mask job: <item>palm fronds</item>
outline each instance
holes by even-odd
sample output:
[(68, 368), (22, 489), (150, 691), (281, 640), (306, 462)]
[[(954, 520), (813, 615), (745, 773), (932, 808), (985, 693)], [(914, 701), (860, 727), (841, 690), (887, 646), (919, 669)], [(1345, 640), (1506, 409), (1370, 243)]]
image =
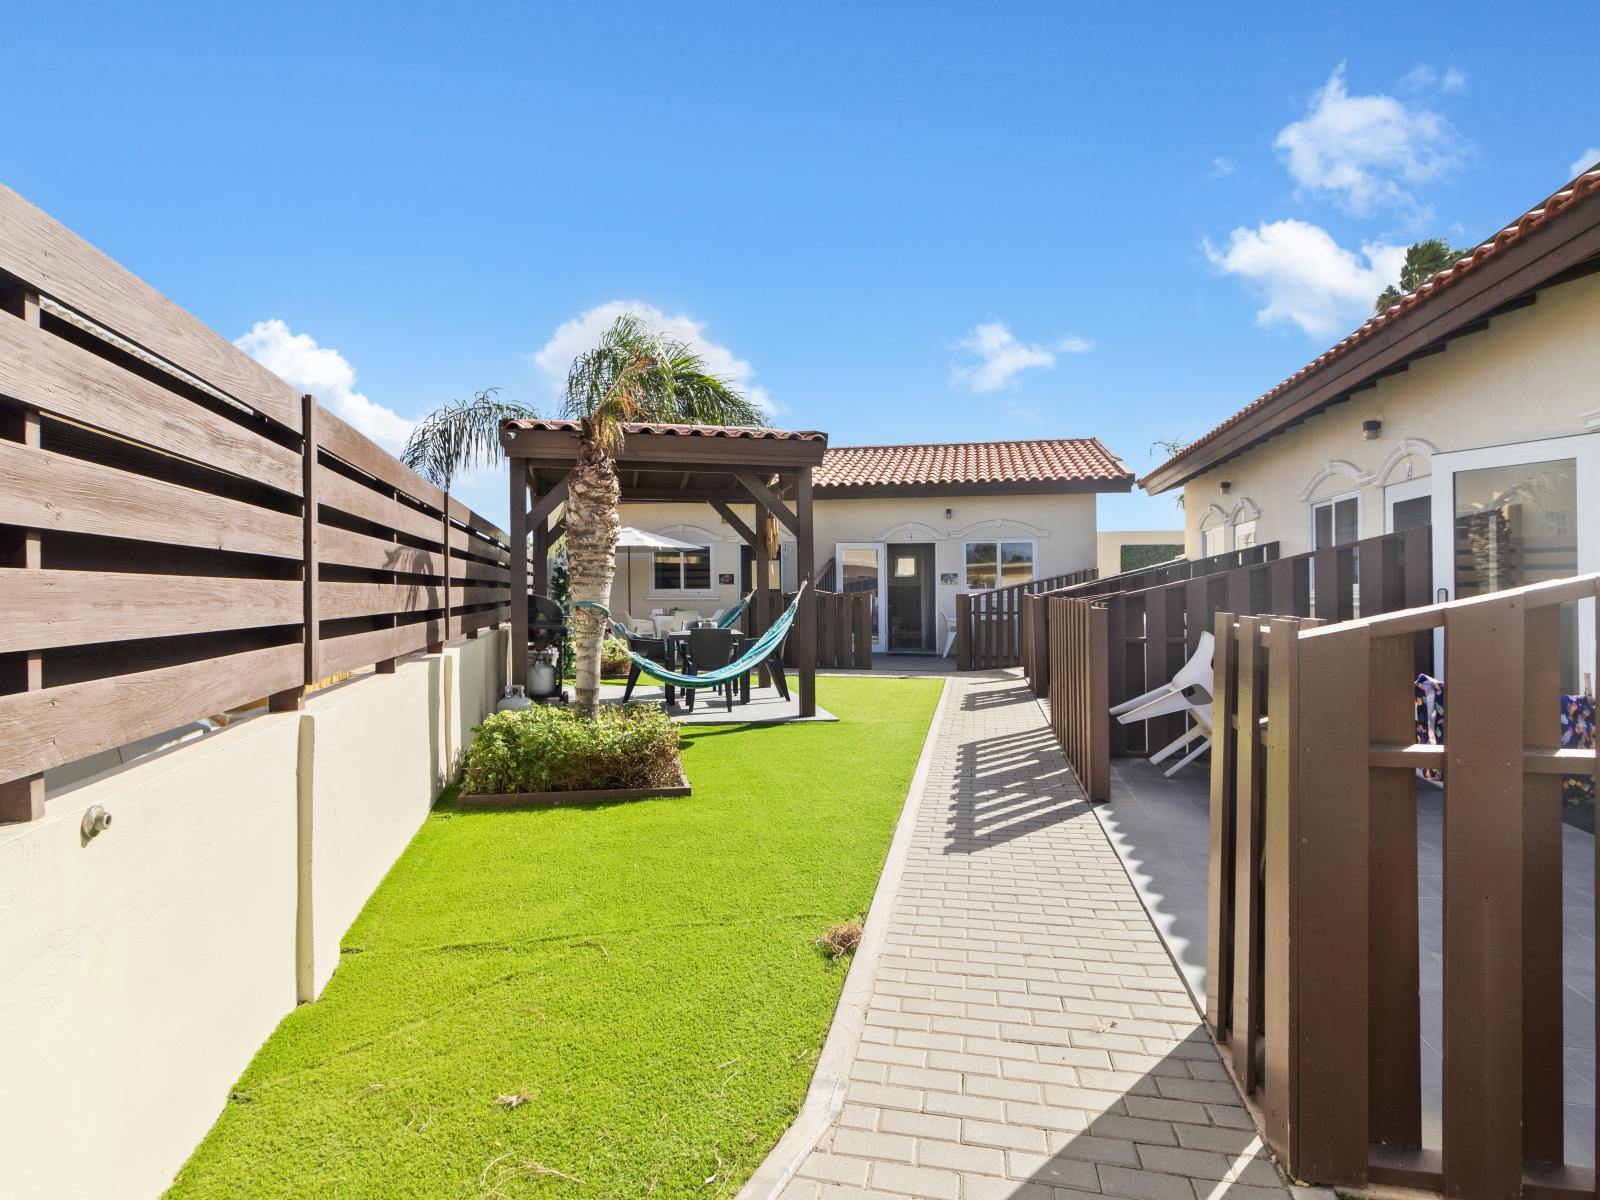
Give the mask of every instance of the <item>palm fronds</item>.
[(493, 462), (500, 453), (498, 430), (501, 420), (532, 418), (537, 413), (522, 405), (498, 399), (498, 389), (491, 388), (480, 391), (470, 399), (449, 401), (419, 421), (401, 454), (401, 461), (447, 492), (459, 473), (473, 466)]
[(563, 415), (581, 421), (585, 436), (602, 449), (614, 450), (621, 446), (624, 423), (642, 421), (727, 425), (753, 425), (762, 422), (762, 410), (728, 381), (710, 372), (702, 358), (685, 343), (653, 332), (633, 314), (623, 314), (602, 335), (598, 344), (575, 359), (568, 374)]

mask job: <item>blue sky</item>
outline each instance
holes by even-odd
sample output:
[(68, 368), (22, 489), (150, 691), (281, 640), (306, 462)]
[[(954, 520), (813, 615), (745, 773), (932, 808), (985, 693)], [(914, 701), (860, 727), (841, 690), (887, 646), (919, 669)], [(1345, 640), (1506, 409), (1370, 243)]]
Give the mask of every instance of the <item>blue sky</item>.
[[(1472, 245), (1568, 179), (1578, 159), (1600, 157), (1600, 91), (1587, 87), (1600, 7), (1579, 4), (1525, 21), (1500, 5), (1139, 6), (995, 5), (109, 5), (81, 2), (20, 8), (6, 15), (11, 116), (0, 128), (1, 180), (383, 439), (441, 400), (488, 387), (548, 409), (562, 357), (619, 304), (645, 304), (773, 406), (775, 424), (828, 430), (836, 444), (1097, 434), (1139, 471), (1151, 465), (1153, 439), (1194, 437), (1306, 362), (1360, 321), (1405, 243), (1436, 233)], [(1175, 525), (1170, 497), (1104, 499), (1102, 528)], [(497, 519), (505, 509), (498, 477), (476, 482), (467, 500)]]

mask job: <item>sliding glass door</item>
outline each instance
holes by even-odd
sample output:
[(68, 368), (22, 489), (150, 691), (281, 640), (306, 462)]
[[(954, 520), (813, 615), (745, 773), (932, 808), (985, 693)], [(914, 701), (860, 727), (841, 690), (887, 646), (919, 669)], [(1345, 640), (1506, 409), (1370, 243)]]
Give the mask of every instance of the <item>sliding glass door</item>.
[(880, 652), (886, 649), (884, 611), (886, 592), (886, 547), (884, 543), (837, 543), (836, 558), (841, 590), (847, 593), (865, 593), (871, 596), (871, 614), (873, 649)]

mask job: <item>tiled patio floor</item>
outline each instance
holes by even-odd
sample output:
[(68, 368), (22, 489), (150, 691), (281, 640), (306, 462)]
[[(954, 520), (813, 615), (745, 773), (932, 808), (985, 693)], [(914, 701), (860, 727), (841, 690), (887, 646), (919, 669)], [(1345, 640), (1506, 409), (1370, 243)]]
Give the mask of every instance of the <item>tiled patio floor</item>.
[(1037, 704), (1019, 678), (953, 679), (945, 694), (942, 729), (843, 1108), (783, 1194), (789, 1200), (893, 1195), (958, 1200), (1075, 1200), (1092, 1195), (1174, 1200), (1287, 1196), (1285, 1190), (1126, 875), (1055, 746)]
[[(1169, 781), (1144, 759), (1114, 759), (1112, 800), (1095, 810), (1196, 998), (1204, 996), (1205, 978), (1209, 797), (1209, 770), (1204, 759)], [(1594, 970), (1594, 836), (1563, 825), (1563, 854), (1566, 1076), (1566, 1159), (1571, 1166), (1593, 1166), (1595, 985)], [(1423, 1138), (1425, 1146), (1439, 1147), (1442, 1076), (1442, 882), (1443, 792), (1428, 785), (1418, 785), (1419, 922), (1422, 1044)]]

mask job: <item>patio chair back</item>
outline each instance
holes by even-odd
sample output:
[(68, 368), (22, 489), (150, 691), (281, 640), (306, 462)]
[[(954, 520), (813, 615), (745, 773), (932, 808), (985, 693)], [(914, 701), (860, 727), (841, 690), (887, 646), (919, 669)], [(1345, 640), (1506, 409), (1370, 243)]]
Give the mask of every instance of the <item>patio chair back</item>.
[(734, 636), (732, 631), (712, 627), (708, 628), (694, 628), (688, 631), (688, 656), (696, 672), (710, 672), (727, 665), (734, 660)]
[(633, 636), (628, 639), (628, 646), (635, 653), (666, 668), (672, 666), (667, 641), (661, 638), (652, 638)]

